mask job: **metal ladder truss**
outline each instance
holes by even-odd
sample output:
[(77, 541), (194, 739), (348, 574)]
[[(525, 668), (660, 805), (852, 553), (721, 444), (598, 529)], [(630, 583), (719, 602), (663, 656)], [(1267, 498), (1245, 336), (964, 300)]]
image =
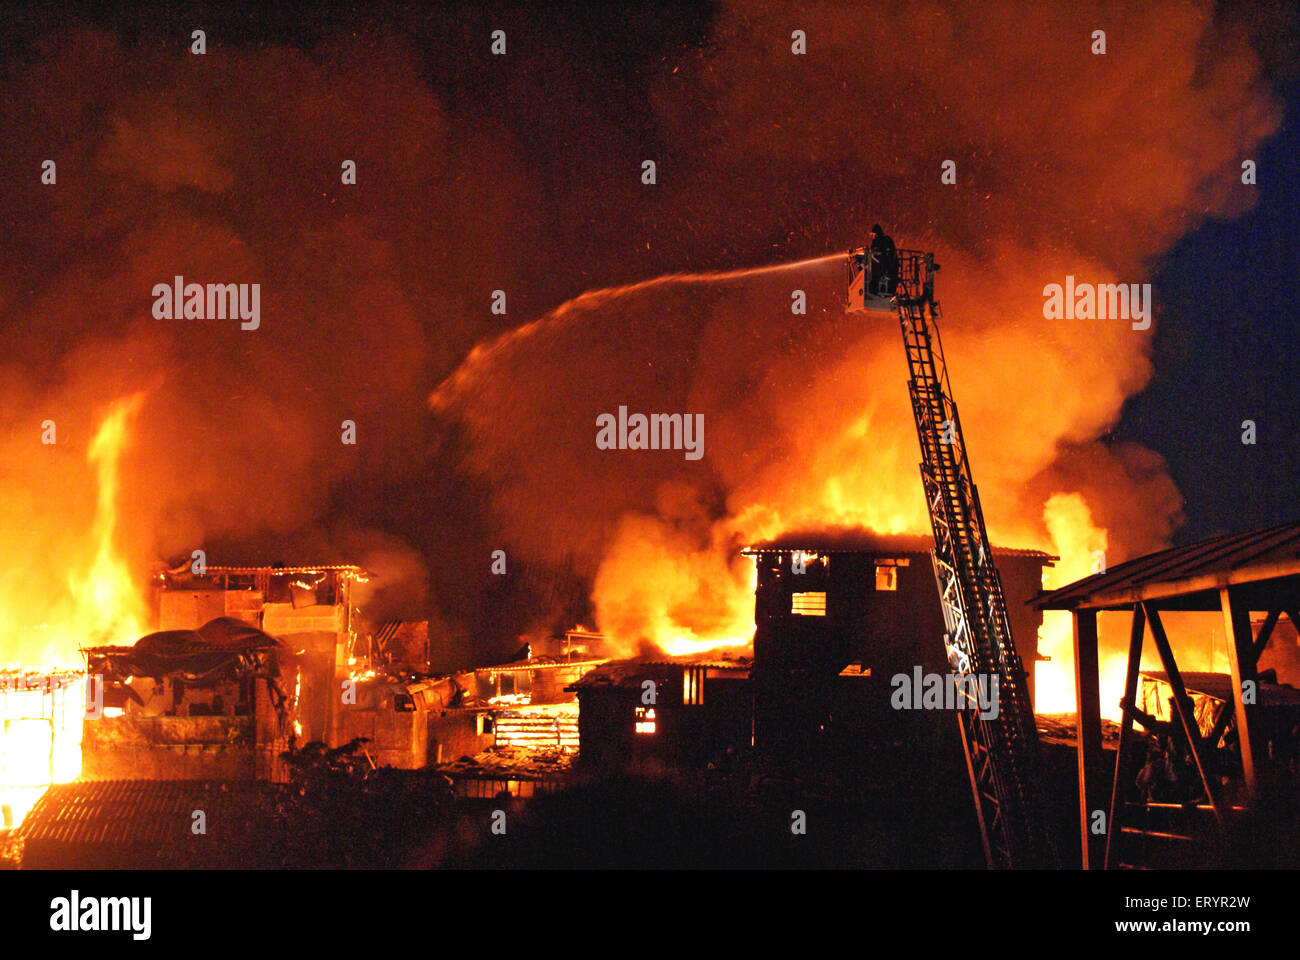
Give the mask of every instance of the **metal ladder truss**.
[[(1022, 663), (1013, 641), (1001, 581), (994, 565), (977, 489), (973, 481), (956, 405), (952, 393), (937, 324), (941, 311), (933, 296), (934, 255), (900, 249), (896, 305), (907, 356), (910, 394), (922, 459), (920, 467), (935, 543), (933, 562), (946, 630), (945, 642), (951, 669), (960, 677), (997, 679), (998, 715), (986, 719), (973, 701), (959, 712), (962, 739), (986, 857), (991, 868), (1055, 866), (1056, 856), (1040, 793), (1040, 765), (1037, 732)], [(975, 682), (959, 685), (968, 701), (973, 699)]]

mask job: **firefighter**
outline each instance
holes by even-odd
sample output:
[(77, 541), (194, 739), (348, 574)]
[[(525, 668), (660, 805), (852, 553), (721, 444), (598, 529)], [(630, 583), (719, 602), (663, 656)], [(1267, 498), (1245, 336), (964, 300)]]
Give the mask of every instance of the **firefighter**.
[(894, 296), (899, 264), (896, 248), (892, 240), (879, 224), (874, 224), (869, 239), (868, 256), (871, 267), (869, 292), (875, 296), (890, 297)]

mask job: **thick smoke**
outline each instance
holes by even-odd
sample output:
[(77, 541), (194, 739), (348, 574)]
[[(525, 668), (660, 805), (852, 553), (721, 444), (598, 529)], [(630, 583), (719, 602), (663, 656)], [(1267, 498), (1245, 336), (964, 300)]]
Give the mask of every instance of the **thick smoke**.
[[(1117, 556), (1160, 544), (1176, 521), (1179, 498), (1155, 453), (1097, 442), (1149, 376), (1148, 334), (1097, 321), (1043, 322), (1040, 289), (1065, 275), (1139, 282), (1161, 251), (1203, 219), (1245, 209), (1238, 163), (1278, 122), (1249, 46), (1200, 7), (1160, 2), (1132, 12), (1073, 3), (1066, 11), (1025, 4), (1005, 14), (935, 5), (895, 12), (827, 6), (720, 9), (710, 27), (633, 23), (651, 39), (621, 59), (594, 59), (586, 25), (515, 16), (509, 58), (489, 58), (475, 22), (424, 50), (422, 40), (345, 28), (307, 44), (217, 42), (199, 58), (168, 36), (153, 44), (77, 27), (11, 59), (0, 83), (0, 142), (5, 142), (0, 241), (0, 445), (4, 660), (47, 657), (50, 619), (93, 554), (94, 478), (85, 447), (113, 401), (144, 390), (123, 454), (118, 543), (136, 570), (207, 548), (210, 562), (355, 561), (392, 573), (371, 614), (433, 615), (436, 633), (509, 646), (512, 632), (549, 629), (591, 612), (628, 643), (747, 634), (750, 570), (737, 548), (788, 526), (850, 521), (888, 530), (924, 530), (902, 363), (892, 322), (844, 318), (837, 263), (712, 282), (675, 282), (544, 309), (584, 290), (660, 275), (796, 259), (856, 245), (875, 219), (908, 244), (937, 249), (954, 381), (994, 537), (1009, 543), (1051, 545), (1042, 507), (1054, 493), (1081, 494)], [(705, 414), (705, 459), (595, 449), (595, 417), (618, 409)], [(151, 288), (178, 275), (197, 282), (261, 283), (262, 329), (241, 332), (237, 321), (154, 319)], [(489, 551), (507, 549), (510, 576), (489, 575)], [(790, 315), (793, 288), (808, 292), (808, 316)], [(1108, 54), (1090, 54), (1091, 30), (1107, 30)], [(509, 293), (507, 317), (488, 312), (495, 289)], [(957, 162), (957, 186), (939, 183), (942, 160)], [(808, 34), (807, 56), (789, 53), (794, 28)], [(658, 161), (658, 184), (639, 182), (645, 158)], [(357, 446), (340, 443), (342, 420), (356, 421)], [(340, 184), (342, 161), (356, 161), (357, 185)], [(43, 421), (56, 421), (58, 443), (41, 444)], [(47, 159), (57, 162), (57, 184), (38, 179)], [(537, 320), (495, 351), (495, 336)]]
[[(9, 146), (0, 211), (0, 303), (7, 345), (0, 373), (4, 496), (0, 524), (8, 605), (2, 661), (49, 657), (50, 620), (87, 558), (96, 487), (85, 453), (98, 422), (114, 400), (144, 390), (123, 455), (118, 542), (142, 580), (150, 562), (208, 550), (208, 563), (341, 561), (373, 556), (386, 571), (401, 570), (417, 613), (425, 576), (410, 545), (365, 530), (369, 517), (339, 522), (340, 487), (410, 480), (423, 470), (419, 437), (429, 432), (423, 404), (432, 365), (444, 370), (481, 333), (462, 318), (434, 340), (431, 305), (465, 317), (464, 293), (441, 278), (477, 274), (433, 239), (456, 236), (463, 209), (424, 187), (429, 177), (455, 178), (443, 111), (406, 60), (324, 48), (313, 56), (287, 49), (214, 51), (206, 58), (127, 47), (99, 32), (63, 36), (10, 75), (0, 96), (0, 138)], [(237, 320), (155, 320), (151, 290), (178, 275), (188, 281), (261, 284), (261, 329), (243, 332)], [(345, 158), (361, 171), (355, 188), (339, 183)], [(357, 446), (342, 444), (343, 420), (356, 422)], [(46, 158), (56, 161), (54, 185), (38, 181)], [(46, 420), (54, 421), (56, 444), (41, 443)], [(58, 637), (63, 656), (85, 637)]]
[[(1232, 216), (1250, 203), (1239, 160), (1276, 127), (1279, 109), (1259, 88), (1258, 66), (1247, 45), (1201, 8), (1165, 3), (1142, 8), (1013, 6), (1005, 13), (943, 5), (896, 11), (827, 4), (801, 11), (740, 9), (719, 16), (713, 41), (662, 82), (656, 97), (668, 148), (647, 210), (649, 235), (689, 234), (708, 262), (726, 250), (768, 261), (858, 244), (876, 219), (909, 245), (939, 251), (945, 344), (991, 534), (1001, 543), (1060, 551), (1104, 542), (1110, 563), (1163, 544), (1179, 519), (1180, 498), (1159, 455), (1138, 446), (1101, 443), (1125, 400), (1150, 380), (1149, 336), (1123, 320), (1043, 320), (1043, 286), (1071, 275), (1094, 283), (1146, 281), (1154, 258), (1208, 216)], [(649, 286), (582, 299), (474, 356), (434, 396), (435, 409), (457, 411), (473, 437), (471, 461), (494, 481), (494, 504), (516, 545), (533, 556), (572, 556), (592, 576), (599, 623), (630, 645), (651, 641), (673, 649), (678, 638), (745, 638), (752, 628), (748, 563), (736, 555), (742, 543), (796, 527), (852, 522), (889, 532), (928, 532), (896, 324), (842, 315), (837, 266), (739, 279)], [(694, 465), (669, 452), (607, 452), (594, 448), (594, 418), (623, 404), (634, 411), (704, 413), (708, 455)], [(1058, 544), (1044, 509), (1053, 497), (1077, 497), (1098, 530)], [(808, 35), (808, 56), (791, 55), (789, 34), (796, 26)], [(790, 315), (795, 288), (808, 293), (808, 316)], [(1107, 30), (1107, 54), (1091, 54), (1092, 33)], [(943, 161), (956, 161), (957, 185), (940, 183)]]

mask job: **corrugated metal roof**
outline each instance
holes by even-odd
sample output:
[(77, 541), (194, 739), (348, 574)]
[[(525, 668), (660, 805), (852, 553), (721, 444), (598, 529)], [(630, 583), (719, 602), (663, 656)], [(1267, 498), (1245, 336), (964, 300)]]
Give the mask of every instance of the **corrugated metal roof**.
[(320, 565), (268, 566), (229, 566), (207, 565), (205, 575), (218, 574), (234, 574), (267, 573), (274, 575), (325, 572), (340, 572), (360, 574), (368, 574), (365, 569), (356, 565), (340, 564), (324, 564)]
[(1291, 523), (1243, 533), (1223, 536), (1143, 556), (1040, 596), (1032, 603), (1040, 609), (1092, 609), (1130, 604), (1137, 600), (1189, 595), (1228, 586), (1300, 574), (1300, 523)]
[(165, 844), (190, 835), (193, 811), (202, 810), (206, 816), (208, 837), (230, 831), (230, 825), (247, 823), (255, 803), (272, 792), (271, 785), (258, 781), (199, 781), (103, 780), (52, 785), (25, 818), (15, 835), (26, 841), (51, 841), (69, 844), (119, 844), (126, 845)]
[(556, 656), (542, 656), (498, 665), (473, 668), (475, 673), (508, 673), (529, 671), (541, 669), (554, 669), (575, 666), (598, 666), (607, 662), (609, 658), (595, 658), (573, 659)]
[[(746, 547), (741, 553), (748, 556), (794, 550), (832, 554), (836, 553), (903, 554), (909, 555), (928, 554), (933, 550), (933, 537), (902, 534), (881, 534), (859, 527), (831, 527), (814, 530), (792, 531), (766, 541)], [(1060, 559), (1040, 550), (998, 547), (994, 545), (993, 556), (1015, 556), (1040, 558), (1050, 561)]]
[(609, 662), (589, 672), (566, 689), (571, 691), (596, 687), (634, 686), (646, 679), (653, 679), (667, 669), (689, 668), (694, 667), (745, 673), (753, 666), (750, 658), (724, 659), (701, 659), (679, 658), (664, 660), (629, 660)]

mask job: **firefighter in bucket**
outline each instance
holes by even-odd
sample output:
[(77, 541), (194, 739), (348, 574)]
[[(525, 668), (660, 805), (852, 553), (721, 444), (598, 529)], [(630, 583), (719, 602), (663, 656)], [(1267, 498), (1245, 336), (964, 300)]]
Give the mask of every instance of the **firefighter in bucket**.
[(871, 310), (890, 312), (894, 310), (899, 268), (899, 257), (893, 241), (877, 223), (872, 229), (867, 246), (850, 252), (849, 267), (849, 312), (857, 312)]

